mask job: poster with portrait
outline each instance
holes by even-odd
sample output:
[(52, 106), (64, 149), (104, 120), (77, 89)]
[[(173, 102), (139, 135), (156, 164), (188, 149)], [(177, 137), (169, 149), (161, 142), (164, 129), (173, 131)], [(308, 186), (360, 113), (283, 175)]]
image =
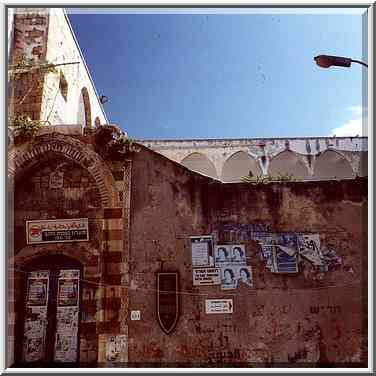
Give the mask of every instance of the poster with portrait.
[(236, 278), (238, 282), (237, 284), (238, 286), (253, 287), (253, 281), (252, 270), (251, 266), (241, 265), (242, 266), (237, 266), (235, 270), (236, 274)]
[(227, 245), (216, 245), (215, 248), (214, 255), (215, 265), (221, 267), (225, 264), (229, 264), (231, 261), (231, 246)]
[(192, 266), (194, 267), (209, 266), (213, 266), (213, 237), (210, 235), (203, 236), (196, 236), (190, 237), (192, 257)]
[(221, 289), (224, 290), (236, 289), (238, 285), (237, 272), (237, 266), (235, 266), (231, 264), (223, 264), (221, 267)]
[(246, 265), (246, 257), (245, 246), (243, 245), (232, 245), (231, 248), (230, 255), (231, 259), (231, 263), (234, 265)]

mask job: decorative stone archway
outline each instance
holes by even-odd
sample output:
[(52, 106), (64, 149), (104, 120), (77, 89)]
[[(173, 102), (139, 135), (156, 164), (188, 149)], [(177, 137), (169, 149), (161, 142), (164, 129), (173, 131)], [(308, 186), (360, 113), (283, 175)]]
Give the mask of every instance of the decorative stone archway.
[(31, 148), (27, 144), (14, 148), (9, 154), (8, 178), (11, 186), (18, 176), (22, 176), (24, 172), (38, 163), (43, 159), (46, 153), (55, 153), (73, 161), (89, 171), (93, 177), (99, 190), (103, 207), (116, 207), (120, 205), (114, 179), (108, 167), (99, 155), (87, 146), (78, 140), (66, 135), (56, 134), (49, 134), (37, 137)]

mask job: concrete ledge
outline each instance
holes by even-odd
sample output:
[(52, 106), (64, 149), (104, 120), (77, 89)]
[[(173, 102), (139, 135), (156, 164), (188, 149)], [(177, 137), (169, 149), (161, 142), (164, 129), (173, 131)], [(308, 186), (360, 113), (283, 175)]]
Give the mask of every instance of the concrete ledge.
[(84, 127), (80, 124), (64, 124), (60, 125), (52, 125), (44, 126), (38, 131), (38, 135), (41, 135), (53, 133), (58, 133), (68, 135), (82, 135)]

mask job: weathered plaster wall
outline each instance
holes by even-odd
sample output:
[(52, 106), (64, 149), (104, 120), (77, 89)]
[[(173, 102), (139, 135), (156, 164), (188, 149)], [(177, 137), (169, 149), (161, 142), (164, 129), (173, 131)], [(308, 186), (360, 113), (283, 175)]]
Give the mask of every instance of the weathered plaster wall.
[[(11, 105), (11, 112), (26, 114), (35, 120), (40, 120), (49, 124), (80, 124), (84, 126), (92, 126), (107, 123), (107, 119), (98, 97), (87, 66), (65, 12), (63, 8), (16, 8), (14, 23), (14, 47), (11, 53), (13, 64), (19, 62), (22, 56), (32, 59), (37, 63), (47, 61), (53, 64), (78, 63), (56, 66), (57, 72), (50, 72), (46, 74), (41, 74), (36, 71), (25, 73), (23, 78), (17, 81), (14, 91), (14, 101)], [(65, 84), (65, 89), (61, 89)]]
[[(226, 363), (261, 366), (268, 364), (304, 363), (310, 365), (331, 363), (362, 362), (366, 343), (365, 314), (367, 242), (366, 206), (367, 184), (363, 179), (343, 181), (273, 184), (255, 187), (243, 184), (225, 184), (191, 173), (187, 169), (147, 151), (143, 151), (134, 156), (132, 177), (130, 275), (130, 297), (129, 310), (141, 310), (141, 321), (129, 321), (129, 361), (141, 364), (149, 363), (215, 365)], [(322, 248), (332, 247), (342, 262), (327, 272), (316, 272), (308, 261), (301, 262), (299, 273), (286, 275), (270, 273), (256, 253), (259, 248), (248, 230), (256, 226), (271, 232), (293, 232), (320, 233)], [(242, 287), (235, 290), (222, 291), (219, 286), (193, 288), (191, 256), (189, 237), (214, 233), (220, 243), (245, 244), (248, 264), (252, 265), (254, 288)], [(156, 271), (179, 271), (181, 291), (181, 314), (175, 331), (168, 336), (163, 333), (156, 320)], [(212, 315), (205, 314), (205, 298), (233, 298), (234, 314)]]
[[(44, 102), (42, 108), (42, 118), (46, 118), (51, 113), (49, 121), (53, 124), (79, 124), (93, 126), (95, 125), (95, 120), (97, 117), (102, 125), (107, 123), (106, 116), (101, 106), (87, 66), (64, 10), (61, 8), (51, 8), (49, 15), (49, 27), (46, 59), (55, 64), (59, 64), (71, 62), (77, 62), (80, 64), (67, 65), (59, 66), (58, 69), (64, 76), (68, 84), (68, 92), (66, 100), (61, 94), (59, 90), (59, 84), (60, 76), (55, 74), (49, 74), (46, 80), (44, 91)], [(87, 89), (88, 99), (84, 98), (84, 103), (81, 97), (83, 88)], [(83, 120), (86, 115), (87, 125)], [(82, 113), (83, 109), (86, 114)]]
[[(318, 180), (350, 178), (357, 176), (367, 176), (367, 137), (319, 137), (317, 138), (236, 139), (158, 140), (141, 140), (142, 144), (175, 161), (181, 163), (192, 170), (226, 182), (238, 182), (251, 171), (255, 175), (270, 173), (277, 176), (279, 172), (291, 174), (301, 180)], [(321, 165), (323, 160), (326, 167), (324, 172)], [(190, 163), (193, 155), (195, 163)], [(210, 170), (207, 166), (213, 166)], [(211, 172), (214, 168), (215, 172)]]

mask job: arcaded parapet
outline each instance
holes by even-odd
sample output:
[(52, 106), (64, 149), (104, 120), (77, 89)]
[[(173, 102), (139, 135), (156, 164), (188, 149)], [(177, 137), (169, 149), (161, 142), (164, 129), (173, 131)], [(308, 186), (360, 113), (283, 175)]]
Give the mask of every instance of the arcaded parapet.
[[(218, 178), (224, 182), (239, 182), (245, 175), (270, 175), (274, 176), (283, 175), (290, 175), (297, 180), (316, 180), (351, 179), (357, 176), (367, 176), (367, 157), (368, 141), (367, 137), (319, 137), (314, 138), (238, 139), (207, 139), (185, 140), (145, 140), (139, 141), (144, 145), (173, 160), (180, 163), (194, 171), (214, 178)], [(187, 159), (194, 155), (200, 155), (191, 163), (187, 163)], [(209, 173), (208, 165), (215, 167), (210, 169), (213, 173)]]

